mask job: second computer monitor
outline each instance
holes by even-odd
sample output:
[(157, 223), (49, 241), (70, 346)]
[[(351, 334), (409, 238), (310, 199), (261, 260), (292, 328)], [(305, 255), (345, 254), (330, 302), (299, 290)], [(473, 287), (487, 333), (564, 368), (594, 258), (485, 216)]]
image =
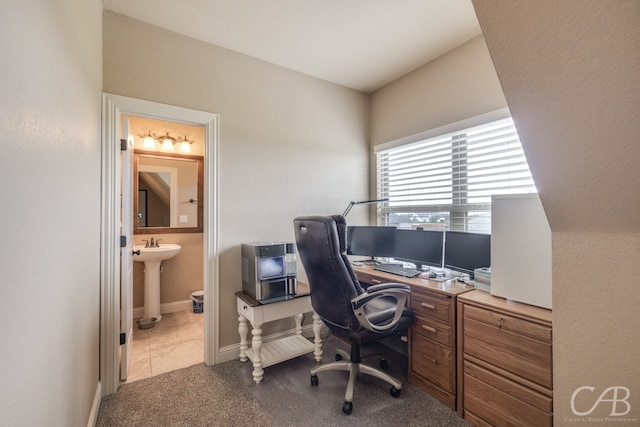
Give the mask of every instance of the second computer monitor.
[(397, 229), (396, 233), (395, 254), (394, 258), (403, 261), (414, 263), (418, 269), (425, 265), (435, 267), (442, 267), (443, 257), (443, 238), (444, 232), (435, 230), (419, 230)]

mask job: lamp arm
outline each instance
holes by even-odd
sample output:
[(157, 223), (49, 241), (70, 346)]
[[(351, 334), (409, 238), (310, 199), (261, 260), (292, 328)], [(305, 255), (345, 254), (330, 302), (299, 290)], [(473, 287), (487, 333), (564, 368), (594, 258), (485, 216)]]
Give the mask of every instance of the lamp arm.
[(364, 201), (360, 201), (356, 202), (357, 201), (351, 201), (348, 206), (345, 210), (342, 215), (344, 218), (349, 213), (351, 209), (354, 205), (365, 204), (371, 204), (376, 203), (385, 202), (389, 201), (389, 198), (385, 198), (381, 199), (369, 200)]
[(344, 218), (349, 213), (351, 209), (357, 202), (351, 201), (348, 206), (345, 210), (342, 215)]

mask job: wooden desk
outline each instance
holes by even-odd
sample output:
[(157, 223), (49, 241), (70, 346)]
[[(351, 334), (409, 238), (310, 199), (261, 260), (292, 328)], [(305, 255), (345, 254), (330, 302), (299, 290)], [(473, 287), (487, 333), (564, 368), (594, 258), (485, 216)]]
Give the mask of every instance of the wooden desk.
[(363, 283), (376, 284), (394, 282), (410, 285), (412, 291), (408, 302), (417, 317), (409, 332), (408, 379), (410, 383), (419, 387), (454, 410), (456, 409), (457, 399), (456, 301), (458, 295), (472, 290), (475, 288), (453, 280), (442, 282), (419, 278), (408, 278), (374, 270), (371, 266), (352, 267), (359, 281)]
[[(303, 313), (313, 312), (308, 285), (304, 283), (298, 282), (297, 293), (292, 299), (276, 302), (262, 304), (249, 295), (243, 292), (236, 292), (240, 340), (240, 352), (239, 356), (242, 363), (250, 359), (253, 363), (253, 379), (257, 384), (263, 380), (264, 368), (313, 351), (316, 361), (320, 362), (322, 353), (320, 333), (322, 322), (317, 314), (313, 313), (314, 344), (302, 336), (302, 324)], [(295, 316), (295, 334), (264, 343), (262, 336), (262, 324), (272, 321), (281, 319)], [(252, 344), (249, 348), (247, 338), (248, 328), (247, 321), (252, 324)]]

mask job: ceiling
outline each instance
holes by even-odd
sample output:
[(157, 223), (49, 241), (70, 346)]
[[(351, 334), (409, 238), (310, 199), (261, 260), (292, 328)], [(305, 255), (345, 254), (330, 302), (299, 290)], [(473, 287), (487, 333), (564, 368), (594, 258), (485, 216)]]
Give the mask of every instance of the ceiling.
[(325, 80), (368, 93), (377, 89), (482, 33), (470, 0), (135, 0), (104, 0), (104, 8), (151, 24)]

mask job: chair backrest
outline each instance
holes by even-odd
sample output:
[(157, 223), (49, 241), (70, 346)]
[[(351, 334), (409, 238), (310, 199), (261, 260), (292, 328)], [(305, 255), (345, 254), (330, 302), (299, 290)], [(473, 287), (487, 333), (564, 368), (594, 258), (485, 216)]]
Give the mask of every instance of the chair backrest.
[(299, 217), (294, 220), (295, 235), (299, 258), (306, 273), (310, 288), (312, 305), (314, 310), (329, 328), (337, 327), (344, 330), (353, 331), (359, 329), (360, 325), (353, 312), (350, 300), (364, 292), (347, 259), (345, 238), (346, 230), (346, 220), (341, 216), (319, 216)]

